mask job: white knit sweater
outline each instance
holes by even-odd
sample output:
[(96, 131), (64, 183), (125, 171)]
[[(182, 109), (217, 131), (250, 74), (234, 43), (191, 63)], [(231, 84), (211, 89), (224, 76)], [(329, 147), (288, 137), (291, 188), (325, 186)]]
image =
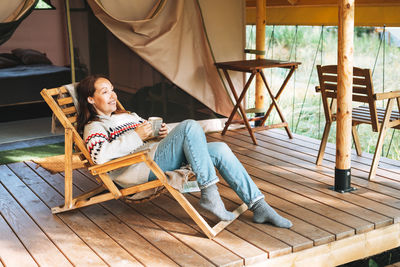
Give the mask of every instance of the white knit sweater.
[[(150, 148), (150, 156), (153, 160), (158, 143), (154, 141), (143, 142), (139, 136), (134, 130), (139, 125), (146, 121), (135, 113), (122, 113), (109, 116), (98, 115), (99, 121), (93, 121), (87, 124), (84, 129), (84, 139), (88, 150), (93, 161), (97, 164), (101, 164), (109, 161), (132, 153), (145, 148)], [(147, 182), (150, 170), (145, 163), (139, 163), (110, 172), (109, 174), (114, 181), (122, 187), (126, 187)]]

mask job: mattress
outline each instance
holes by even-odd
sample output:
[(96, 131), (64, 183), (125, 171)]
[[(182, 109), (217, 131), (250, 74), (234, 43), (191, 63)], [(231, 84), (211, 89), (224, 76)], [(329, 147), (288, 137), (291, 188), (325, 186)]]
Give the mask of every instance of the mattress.
[(31, 103), (43, 101), (40, 92), (43, 88), (52, 88), (71, 83), (71, 77), (70, 68), (66, 67), (51, 65), (22, 65), (11, 68), (0, 69), (0, 88), (2, 97), (0, 99), (0, 106), (6, 106), (11, 105)]

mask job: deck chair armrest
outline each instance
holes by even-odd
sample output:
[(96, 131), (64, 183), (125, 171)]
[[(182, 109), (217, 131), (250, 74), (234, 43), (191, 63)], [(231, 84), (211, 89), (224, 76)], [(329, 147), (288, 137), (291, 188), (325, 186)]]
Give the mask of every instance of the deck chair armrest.
[(376, 93), (374, 95), (375, 100), (381, 100), (393, 98), (397, 98), (400, 97), (400, 91), (390, 91), (392, 92)]
[(89, 167), (89, 171), (94, 175), (96, 175), (104, 173), (123, 167), (130, 166), (130, 165), (145, 161), (147, 157), (147, 153), (151, 150), (147, 149), (142, 151), (127, 155), (128, 156), (121, 157), (107, 162), (102, 164), (95, 165), (91, 167)]
[(315, 90), (316, 92), (320, 92), (321, 90), (320, 86), (315, 86)]

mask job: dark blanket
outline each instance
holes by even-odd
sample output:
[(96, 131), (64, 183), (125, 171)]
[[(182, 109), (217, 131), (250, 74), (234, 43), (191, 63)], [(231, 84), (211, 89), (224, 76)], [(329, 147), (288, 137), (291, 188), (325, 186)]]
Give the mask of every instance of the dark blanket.
[(39, 92), (44, 88), (51, 88), (71, 83), (70, 68), (51, 65), (23, 65), (11, 68), (0, 69), (0, 88), (2, 96), (0, 99), (0, 106), (18, 104), (40, 101), (43, 100)]

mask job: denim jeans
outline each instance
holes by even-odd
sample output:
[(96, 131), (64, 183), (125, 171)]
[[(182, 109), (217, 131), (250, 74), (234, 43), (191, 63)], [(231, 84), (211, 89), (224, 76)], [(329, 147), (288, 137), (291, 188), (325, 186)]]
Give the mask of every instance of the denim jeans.
[[(216, 167), (220, 174), (242, 200), (250, 208), (258, 200), (264, 198), (263, 195), (250, 177), (245, 169), (227, 145), (222, 142), (215, 142), (207, 143), (204, 132), (200, 125), (194, 120), (185, 120), (174, 128), (159, 144), (155, 153), (154, 160), (164, 172), (178, 169), (184, 164), (190, 163), (193, 171), (196, 175), (199, 186), (202, 189), (218, 182), (219, 180), (214, 167)], [(149, 176), (149, 181), (156, 179), (155, 175), (151, 172)]]

